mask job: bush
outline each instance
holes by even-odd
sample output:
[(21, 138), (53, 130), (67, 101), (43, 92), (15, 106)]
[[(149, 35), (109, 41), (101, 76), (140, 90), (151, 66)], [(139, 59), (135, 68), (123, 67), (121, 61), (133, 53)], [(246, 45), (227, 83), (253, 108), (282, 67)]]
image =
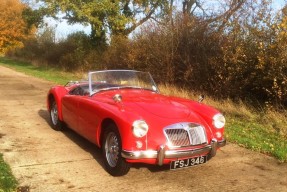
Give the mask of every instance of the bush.
[(53, 31), (48, 30), (36, 39), (27, 41), (24, 48), (17, 50), (10, 55), (13, 55), (31, 60), (39, 60), (47, 65), (60, 67), (68, 71), (81, 70), (79, 71), (110, 69), (132, 69), (150, 71), (157, 82), (169, 83), (211, 95), (217, 98), (249, 101), (255, 105), (261, 105), (270, 104), (277, 107), (287, 106), (287, 52), (286, 48), (287, 36), (287, 16), (283, 14), (271, 17), (270, 10), (266, 2), (253, 5), (254, 1), (248, 1), (251, 6), (244, 6), (226, 20), (214, 19), (196, 15), (183, 16), (179, 14), (173, 18), (173, 22), (165, 22), (161, 24), (151, 22), (147, 24), (131, 38), (124, 36), (111, 36), (110, 42), (103, 47), (94, 47), (91, 38), (82, 32), (72, 34), (62, 41), (54, 42)]

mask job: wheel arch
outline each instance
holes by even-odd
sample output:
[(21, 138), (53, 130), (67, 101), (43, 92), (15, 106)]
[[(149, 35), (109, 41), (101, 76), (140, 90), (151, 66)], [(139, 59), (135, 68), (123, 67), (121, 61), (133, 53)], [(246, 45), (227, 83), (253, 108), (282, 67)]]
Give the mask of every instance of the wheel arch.
[(48, 111), (52, 110), (51, 109), (51, 104), (54, 99), (55, 101), (55, 97), (51, 92), (48, 96), (48, 98), (47, 103), (48, 101), (47, 106)]
[(100, 127), (99, 140), (98, 146), (99, 145), (101, 147), (105, 131), (105, 130), (110, 124), (114, 124), (117, 128), (119, 132), (119, 129), (116, 123), (113, 119), (109, 118), (107, 118), (103, 120)]
[(62, 107), (61, 100), (63, 96), (67, 94), (67, 90), (63, 87), (61, 86), (57, 86), (52, 88), (51, 88), (49, 92), (48, 91), (47, 100), (47, 110), (50, 111), (51, 104), (53, 100), (56, 102), (58, 108), (58, 112), (59, 118), (62, 122), (63, 120), (62, 111)]
[[(123, 158), (121, 154), (122, 146), (122, 138), (120, 133), (119, 128), (116, 123), (113, 119), (108, 118), (103, 120), (101, 125), (102, 129), (101, 136), (101, 148), (104, 159), (105, 168), (107, 172), (113, 176), (122, 176), (127, 174), (130, 169), (130, 164)], [(106, 129), (109, 130), (107, 135), (104, 133), (106, 133)], [(114, 142), (114, 141), (118, 141), (119, 142)], [(112, 132), (112, 137), (111, 135)]]

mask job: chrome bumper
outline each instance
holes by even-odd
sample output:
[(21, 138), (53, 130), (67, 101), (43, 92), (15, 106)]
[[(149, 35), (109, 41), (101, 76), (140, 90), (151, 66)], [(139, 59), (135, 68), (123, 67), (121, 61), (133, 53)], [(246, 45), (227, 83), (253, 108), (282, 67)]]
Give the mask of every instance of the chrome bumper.
[(139, 159), (157, 159), (157, 164), (162, 166), (164, 159), (178, 158), (182, 158), (194, 156), (199, 155), (204, 153), (208, 153), (208, 157), (210, 158), (215, 156), (216, 154), (217, 148), (222, 147), (226, 145), (226, 140), (224, 139), (221, 141), (217, 141), (216, 139), (212, 139), (211, 144), (206, 146), (202, 148), (185, 150), (166, 150), (166, 146), (162, 145), (160, 146), (158, 151), (151, 150), (141, 151), (127, 151), (123, 150), (121, 154), (123, 158), (136, 160)]

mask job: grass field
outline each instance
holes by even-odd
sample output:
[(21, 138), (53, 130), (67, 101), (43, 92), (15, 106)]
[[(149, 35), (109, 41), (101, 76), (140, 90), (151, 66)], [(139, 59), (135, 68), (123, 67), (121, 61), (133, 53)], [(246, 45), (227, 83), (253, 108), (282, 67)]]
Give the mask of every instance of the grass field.
[[(266, 154), (270, 155), (276, 158), (281, 162), (287, 162), (287, 111), (281, 111), (279, 112), (270, 108), (263, 107), (259, 108), (255, 108), (247, 105), (243, 102), (238, 102), (236, 103), (229, 100), (220, 101), (212, 99), (212, 97), (207, 97), (203, 102), (218, 109), (226, 116), (227, 123), (225, 127), (225, 136), (228, 142), (235, 143), (243, 147)], [(0, 65), (2, 65), (23, 73), (53, 82), (56, 84), (64, 84), (70, 80), (80, 80), (83, 74), (79, 73), (71, 74), (73, 73), (67, 73), (56, 69), (34, 66), (29, 63), (21, 62), (1, 57), (0, 58)], [(16, 184), (16, 180), (11, 174), (9, 167), (4, 162), (0, 153), (0, 191), (7, 191), (15, 189)], [(189, 92), (191, 91), (168, 85), (158, 85), (163, 94), (183, 97), (195, 100), (197, 100), (199, 93)]]

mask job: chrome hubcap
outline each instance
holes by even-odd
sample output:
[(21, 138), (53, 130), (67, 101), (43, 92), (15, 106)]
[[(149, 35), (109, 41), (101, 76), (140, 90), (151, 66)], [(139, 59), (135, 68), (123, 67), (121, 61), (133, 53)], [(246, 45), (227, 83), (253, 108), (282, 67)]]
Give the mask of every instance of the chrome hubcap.
[(106, 158), (108, 162), (108, 163), (111, 167), (115, 167), (117, 164), (119, 153), (119, 144), (118, 139), (115, 133), (114, 132), (110, 132), (107, 136), (105, 143), (105, 148)]

